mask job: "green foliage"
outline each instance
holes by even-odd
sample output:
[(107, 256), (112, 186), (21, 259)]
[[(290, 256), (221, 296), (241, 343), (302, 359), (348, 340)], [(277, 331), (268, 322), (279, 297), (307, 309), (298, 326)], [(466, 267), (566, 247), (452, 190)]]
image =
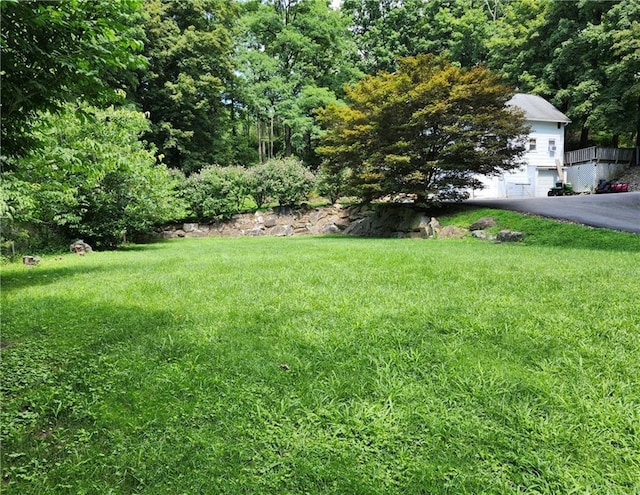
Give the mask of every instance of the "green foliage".
[[(148, 232), (153, 225), (181, 215), (181, 210), (173, 196), (174, 182), (163, 164), (157, 164), (153, 152), (146, 149), (137, 137), (149, 127), (144, 114), (126, 109), (99, 110), (86, 106), (75, 107), (69, 104), (61, 114), (44, 113), (33, 133), (41, 143), (41, 147), (15, 162), (15, 173), (3, 173), (3, 186), (17, 192), (9, 197), (6, 208), (14, 213), (8, 218), (15, 226), (26, 225), (83, 239), (98, 246), (114, 247), (126, 237)], [(19, 208), (20, 203), (29, 208)]]
[(353, 58), (355, 47), (348, 32), (346, 19), (330, 8), (328, 2), (321, 0), (303, 0), (286, 3), (275, 1), (262, 2), (254, 1), (245, 3), (241, 25), (243, 30), (237, 53), (239, 64), (239, 81), (243, 83), (242, 101), (251, 112), (256, 122), (256, 136), (260, 150), (260, 162), (281, 155), (303, 157), (311, 162), (317, 159), (314, 150), (319, 129), (313, 110), (337, 98), (342, 92), (342, 86), (356, 77)]
[(213, 220), (228, 219), (233, 215), (240, 212), (245, 199), (250, 191), (250, 183), (247, 170), (241, 167), (229, 167), (212, 166), (202, 169), (198, 174), (193, 174), (187, 178), (181, 187), (179, 195), (185, 200), (188, 207), (188, 215), (199, 220)]
[(142, 2), (141, 0), (128, 0), (56, 1), (44, 2), (33, 0), (9, 1), (2, 0), (0, 12), (2, 30), (0, 35), (2, 86), (2, 152), (5, 156), (23, 154), (36, 144), (30, 136), (30, 123), (39, 111), (60, 109), (61, 103), (81, 97), (86, 101), (98, 102), (113, 101), (116, 97), (114, 90), (126, 88), (132, 81), (132, 72), (145, 66), (145, 59), (139, 54), (142, 44), (134, 27)]
[(346, 168), (339, 170), (335, 173), (331, 173), (327, 167), (321, 167), (316, 176), (316, 189), (319, 195), (328, 198), (332, 204), (336, 203), (340, 197), (351, 195), (348, 187), (350, 180), (351, 170)]
[(233, 77), (232, 50), (232, 30), (237, 12), (237, 4), (223, 0), (194, 0), (187, 2), (179, 0), (164, 1), (152, 0), (144, 2), (145, 17), (142, 26), (146, 34), (144, 54), (149, 60), (149, 70), (142, 74), (140, 83), (132, 97), (150, 116), (153, 126), (147, 138), (155, 144), (167, 165), (191, 173), (211, 163), (226, 163), (232, 160), (230, 139), (231, 129), (227, 98)]
[(393, 72), (398, 67), (397, 62), (399, 58), (429, 53), (448, 56), (452, 61), (464, 67), (470, 68), (484, 61), (487, 56), (487, 42), (493, 19), (499, 14), (501, 2), (475, 2), (471, 0), (455, 0), (444, 2), (425, 2), (421, 0), (407, 0), (399, 1), (345, 0), (342, 8), (352, 19), (352, 30), (361, 56), (360, 61), (363, 70), (368, 74), (374, 74), (380, 71)]
[(315, 177), (298, 159), (291, 158), (273, 159), (249, 169), (251, 180), (250, 193), (259, 208), (268, 202), (276, 202), (282, 206), (292, 206), (306, 199), (314, 187)]
[(420, 202), (436, 202), (446, 199), (463, 199), (468, 188), (479, 186), (475, 174), (491, 175), (520, 166), (524, 145), (522, 139), (527, 131), (521, 115), (505, 106), (512, 92), (498, 82), (498, 77), (482, 67), (467, 70), (459, 69), (443, 59), (429, 56), (402, 59), (398, 72), (364, 79), (348, 91), (349, 106), (330, 105), (321, 116), (328, 130), (324, 138), (324, 146), (318, 150), (327, 158), (325, 165), (329, 173), (337, 174), (346, 168), (351, 170), (350, 184), (364, 200), (368, 201), (390, 195), (411, 194)]

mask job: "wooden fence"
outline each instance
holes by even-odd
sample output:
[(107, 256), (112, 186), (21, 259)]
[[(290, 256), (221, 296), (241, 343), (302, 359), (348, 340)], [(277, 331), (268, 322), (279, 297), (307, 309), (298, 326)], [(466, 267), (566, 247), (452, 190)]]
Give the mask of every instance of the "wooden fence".
[(564, 166), (570, 166), (592, 162), (597, 163), (605, 162), (610, 163), (625, 163), (630, 164), (634, 161), (636, 149), (632, 148), (604, 148), (596, 146), (572, 151), (565, 152), (564, 157)]

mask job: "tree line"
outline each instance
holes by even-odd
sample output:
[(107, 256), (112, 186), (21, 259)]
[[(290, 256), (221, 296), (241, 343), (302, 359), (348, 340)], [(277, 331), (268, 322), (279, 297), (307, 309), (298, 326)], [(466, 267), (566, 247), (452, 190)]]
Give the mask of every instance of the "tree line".
[[(103, 218), (120, 219), (110, 232), (142, 231), (153, 223), (186, 214), (185, 200), (194, 181), (210, 175), (212, 166), (249, 168), (271, 160), (294, 157), (322, 178), (327, 195), (336, 196), (343, 192), (370, 199), (388, 192), (411, 192), (428, 198), (454, 196), (473, 180), (471, 172), (490, 173), (518, 165), (518, 145), (501, 157), (500, 146), (523, 130), (521, 122), (497, 112), (495, 102), (504, 102), (513, 91), (532, 92), (547, 98), (572, 119), (568, 134), (570, 148), (591, 144), (640, 145), (640, 6), (636, 0), (556, 2), (550, 0), (344, 0), (340, 8), (332, 8), (327, 0), (96, 0), (39, 2), (34, 0), (1, 0), (3, 238), (40, 238), (81, 235), (104, 239), (86, 226)], [(462, 108), (462, 113), (439, 113), (434, 109), (426, 121), (413, 103), (448, 100), (450, 109)], [(488, 130), (473, 102), (493, 116), (497, 128)], [(446, 75), (441, 87), (410, 91), (432, 79)], [(364, 131), (357, 120), (363, 118), (386, 132)], [(429, 146), (441, 147), (448, 159), (422, 152)], [(403, 105), (403, 97), (410, 93), (417, 100)], [(465, 104), (456, 107), (450, 105), (453, 95)], [(359, 146), (375, 136), (375, 147)], [(471, 165), (460, 167), (462, 154)], [(485, 138), (489, 134), (497, 137), (490, 143)], [(403, 115), (406, 121), (386, 117)]]

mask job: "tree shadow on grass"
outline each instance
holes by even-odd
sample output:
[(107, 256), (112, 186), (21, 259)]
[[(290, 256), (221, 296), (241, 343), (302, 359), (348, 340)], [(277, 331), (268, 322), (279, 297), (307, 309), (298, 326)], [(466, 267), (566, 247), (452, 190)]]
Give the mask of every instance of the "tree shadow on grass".
[(43, 265), (31, 267), (26, 266), (22, 269), (17, 270), (2, 274), (1, 291), (8, 292), (35, 286), (42, 286), (54, 283), (66, 278), (70, 278), (76, 275), (91, 273), (96, 275), (121, 268), (121, 265), (115, 265), (111, 264), (107, 266), (78, 264), (71, 266), (61, 266)]
[[(6, 469), (3, 483), (8, 492), (23, 493), (32, 491), (33, 480), (38, 479), (54, 492), (65, 491), (57, 483), (69, 482), (68, 474), (73, 472), (73, 482), (80, 486), (83, 478), (92, 479), (103, 488), (120, 484), (122, 479), (95, 462), (96, 454), (113, 463), (121, 462), (114, 450), (114, 437), (109, 431), (119, 431), (129, 425), (113, 421), (105, 412), (105, 404), (112, 404), (121, 396), (123, 401), (134, 402), (135, 397), (127, 387), (141, 378), (126, 367), (150, 353), (169, 352), (154, 346), (160, 335), (179, 331), (169, 310), (150, 310), (140, 305), (122, 305), (83, 300), (81, 293), (70, 297), (42, 296), (27, 308), (19, 300), (3, 306), (2, 359), (0, 363), (0, 378), (3, 407), (3, 420), (7, 435), (3, 440), (2, 463)], [(72, 449), (62, 449), (66, 444), (77, 445), (78, 435), (88, 435), (94, 450), (85, 448), (85, 443), (74, 454)], [(140, 418), (130, 417), (130, 424), (137, 425)], [(25, 481), (24, 472), (36, 477)], [(86, 473), (76, 468), (86, 463)], [(56, 464), (47, 461), (56, 458)]]

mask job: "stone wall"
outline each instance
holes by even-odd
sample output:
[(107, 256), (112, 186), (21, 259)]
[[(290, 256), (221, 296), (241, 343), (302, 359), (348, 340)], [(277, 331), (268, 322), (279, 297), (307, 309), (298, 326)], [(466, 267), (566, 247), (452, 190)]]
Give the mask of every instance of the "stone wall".
[(365, 205), (345, 206), (337, 205), (314, 208), (306, 207), (294, 208), (278, 208), (252, 213), (234, 215), (230, 220), (207, 224), (199, 223), (187, 223), (170, 225), (160, 230), (160, 235), (164, 238), (218, 236), (260, 236), (264, 235), (281, 236), (323, 234), (340, 234), (370, 237), (410, 237), (425, 238), (433, 236), (434, 228), (439, 227), (437, 220), (433, 219), (424, 211), (405, 204), (388, 204), (384, 205)]

